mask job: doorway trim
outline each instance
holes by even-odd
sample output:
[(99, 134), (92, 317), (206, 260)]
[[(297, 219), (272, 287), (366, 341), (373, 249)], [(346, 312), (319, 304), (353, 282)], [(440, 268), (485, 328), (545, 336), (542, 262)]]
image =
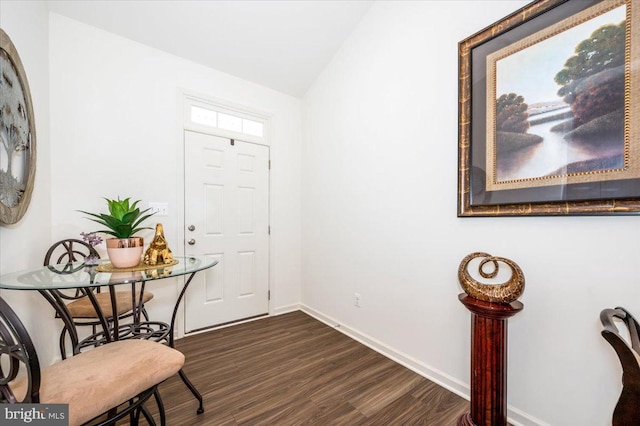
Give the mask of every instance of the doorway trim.
[[(185, 198), (184, 184), (185, 180), (184, 135), (185, 131), (192, 131), (266, 146), (270, 148), (270, 159), (273, 157), (273, 152), (271, 118), (272, 114), (258, 109), (235, 103), (230, 101), (193, 92), (186, 89), (178, 89), (178, 121), (176, 140), (180, 142), (176, 143), (177, 185), (176, 191), (177, 209), (177, 222), (181, 229), (176, 233), (181, 244), (175, 245), (178, 256), (185, 256), (185, 243), (186, 239), (184, 202)], [(218, 128), (192, 122), (190, 118), (190, 106), (210, 107), (212, 110), (227, 111), (240, 117), (244, 117), (264, 123), (263, 137), (252, 136), (247, 134)], [(268, 315), (274, 315), (274, 289), (272, 285), (274, 281), (274, 240), (273, 236), (274, 232), (270, 226), (268, 284), (269, 288)], [(177, 318), (177, 325), (174, 331), (174, 338), (181, 338), (187, 335), (185, 331), (185, 320), (184, 303), (181, 303), (178, 309)], [(274, 168), (273, 164), (270, 160), (269, 186), (269, 223), (273, 217), (273, 202), (272, 179)], [(191, 335), (209, 331), (215, 327), (189, 333)], [(182, 290), (182, 281), (175, 284), (176, 291)], [(244, 321), (239, 319), (238, 324)]]

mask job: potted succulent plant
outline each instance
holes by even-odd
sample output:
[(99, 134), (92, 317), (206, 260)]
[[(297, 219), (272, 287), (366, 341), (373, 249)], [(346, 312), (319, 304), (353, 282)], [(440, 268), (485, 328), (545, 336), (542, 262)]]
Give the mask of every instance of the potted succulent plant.
[(105, 198), (108, 205), (109, 214), (99, 213), (92, 213), (80, 210), (80, 212), (90, 215), (89, 219), (108, 228), (99, 230), (93, 232), (101, 232), (113, 236), (113, 238), (106, 238), (107, 252), (110, 260), (114, 267), (119, 268), (126, 268), (137, 266), (140, 262), (144, 244), (143, 238), (134, 236), (138, 231), (152, 228), (146, 227), (140, 227), (143, 222), (155, 213), (151, 213), (145, 214), (151, 209), (141, 210), (137, 206), (140, 200), (130, 203), (130, 198), (126, 198), (121, 201), (119, 196), (117, 200)]

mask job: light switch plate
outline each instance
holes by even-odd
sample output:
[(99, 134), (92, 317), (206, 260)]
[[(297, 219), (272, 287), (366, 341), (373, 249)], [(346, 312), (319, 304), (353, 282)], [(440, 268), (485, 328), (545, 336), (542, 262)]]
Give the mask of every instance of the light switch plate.
[(155, 216), (168, 216), (168, 203), (164, 202), (149, 202), (149, 208), (151, 209), (150, 212), (155, 213)]

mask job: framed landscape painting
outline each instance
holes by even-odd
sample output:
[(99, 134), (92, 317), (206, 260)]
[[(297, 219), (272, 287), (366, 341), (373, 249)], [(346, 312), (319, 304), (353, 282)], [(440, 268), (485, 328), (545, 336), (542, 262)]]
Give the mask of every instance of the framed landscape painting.
[(459, 153), (458, 216), (628, 214), (640, 212), (640, 75), (637, 69), (640, 64), (640, 2), (633, 0), (539, 0), (459, 43)]

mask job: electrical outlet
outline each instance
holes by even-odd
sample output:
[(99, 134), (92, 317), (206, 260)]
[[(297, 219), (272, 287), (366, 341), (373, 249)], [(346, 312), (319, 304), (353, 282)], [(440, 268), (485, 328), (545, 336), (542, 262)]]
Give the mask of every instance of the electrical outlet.
[(360, 308), (361, 306), (361, 295), (358, 293), (354, 293), (354, 306)]
[(168, 203), (164, 202), (149, 202), (149, 206), (150, 210), (151, 213), (155, 213), (155, 216), (168, 216)]

